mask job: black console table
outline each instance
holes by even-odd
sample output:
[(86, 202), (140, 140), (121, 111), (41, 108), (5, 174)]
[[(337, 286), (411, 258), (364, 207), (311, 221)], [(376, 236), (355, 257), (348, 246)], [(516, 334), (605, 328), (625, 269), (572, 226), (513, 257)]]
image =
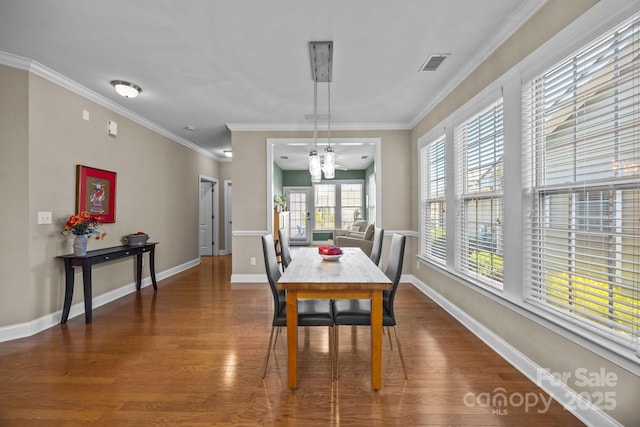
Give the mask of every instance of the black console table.
[(67, 322), (71, 306), (74, 288), (74, 267), (82, 267), (85, 311), (85, 320), (87, 324), (92, 322), (92, 288), (91, 269), (93, 265), (116, 260), (132, 256), (136, 256), (136, 289), (139, 291), (141, 287), (142, 269), (142, 256), (144, 252), (149, 252), (149, 262), (150, 274), (154, 290), (157, 290), (154, 261), (155, 249), (157, 243), (148, 243), (138, 246), (120, 246), (88, 251), (86, 256), (63, 255), (56, 257), (63, 259), (65, 268), (65, 294), (64, 305), (61, 322), (63, 324)]

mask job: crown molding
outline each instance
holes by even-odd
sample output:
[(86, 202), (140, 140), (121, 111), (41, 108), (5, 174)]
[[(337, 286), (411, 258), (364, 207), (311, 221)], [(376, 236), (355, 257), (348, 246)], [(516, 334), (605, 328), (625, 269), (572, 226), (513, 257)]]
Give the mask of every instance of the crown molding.
[[(262, 123), (227, 123), (226, 125), (229, 130), (233, 132), (258, 132), (281, 131), (314, 131), (314, 124), (300, 123), (282, 123), (278, 124)], [(411, 126), (407, 123), (351, 123), (335, 124), (331, 123), (331, 131), (351, 131), (374, 130), (380, 131), (397, 130), (411, 130)], [(327, 130), (326, 128), (318, 129), (323, 132)]]
[(508, 18), (505, 21), (491, 37), (484, 46), (484, 49), (480, 50), (466, 62), (466, 66), (460, 69), (458, 73), (451, 78), (448, 82), (425, 106), (421, 111), (409, 124), (410, 129), (414, 128), (423, 119), (448, 95), (466, 79), (470, 76), (472, 72), (503, 44), (519, 29), (546, 4), (550, 0), (530, 0), (525, 3)]
[(153, 122), (133, 112), (103, 96), (87, 88), (59, 73), (33, 60), (5, 52), (0, 51), (0, 65), (5, 65), (13, 68), (25, 70), (33, 74), (43, 78), (118, 114), (169, 139), (203, 155), (218, 161), (222, 160), (218, 156), (173, 133)]

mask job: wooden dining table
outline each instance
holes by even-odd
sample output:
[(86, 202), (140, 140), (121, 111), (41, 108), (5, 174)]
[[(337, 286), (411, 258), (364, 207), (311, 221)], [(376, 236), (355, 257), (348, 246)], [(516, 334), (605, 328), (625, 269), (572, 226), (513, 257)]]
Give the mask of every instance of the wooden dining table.
[(296, 389), (298, 385), (298, 355), (297, 300), (302, 299), (371, 299), (371, 383), (374, 390), (381, 389), (382, 382), (382, 291), (392, 289), (392, 282), (368, 256), (359, 248), (343, 248), (343, 255), (338, 260), (328, 261), (323, 259), (318, 252), (318, 247), (297, 248), (293, 254), (293, 259), (278, 282), (278, 288), (286, 290), (288, 384), (290, 389)]

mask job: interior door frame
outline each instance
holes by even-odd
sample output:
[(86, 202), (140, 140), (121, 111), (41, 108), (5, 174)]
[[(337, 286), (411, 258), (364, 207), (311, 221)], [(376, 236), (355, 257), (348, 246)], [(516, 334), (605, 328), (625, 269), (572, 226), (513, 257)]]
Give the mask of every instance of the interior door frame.
[[(200, 203), (200, 190), (202, 182), (211, 182), (214, 190), (214, 197), (212, 197), (212, 214), (213, 218), (210, 219), (210, 224), (212, 232), (212, 255), (219, 255), (219, 185), (218, 179), (200, 174), (198, 181), (198, 203)], [(200, 257), (200, 249), (199, 238), (198, 241), (198, 253)], [(200, 225), (198, 220), (198, 236), (200, 231)], [(201, 205), (198, 208), (200, 213)]]
[(232, 186), (232, 180), (224, 180), (224, 207), (225, 215), (224, 222), (225, 244), (225, 254), (232, 254), (232, 193), (233, 195)]
[[(273, 214), (274, 210), (273, 199), (274, 193), (273, 182), (274, 146), (278, 144), (284, 145), (294, 143), (298, 144), (302, 143), (307, 144), (311, 147), (313, 146), (313, 138), (267, 138), (267, 152), (266, 201), (267, 224), (273, 224)], [(382, 189), (381, 158), (381, 138), (376, 137), (370, 138), (332, 138), (332, 143), (345, 142), (352, 142), (373, 143), (375, 146), (374, 172), (376, 181), (376, 199), (378, 206), (376, 213), (375, 224), (382, 224), (382, 210), (379, 205), (382, 199), (381, 195)], [(311, 239), (313, 242), (313, 234), (311, 234)], [(313, 233), (314, 229), (309, 232)]]
[[(294, 234), (289, 229), (289, 245), (308, 245), (312, 243), (312, 238), (314, 221), (313, 214), (315, 210), (313, 192), (313, 187), (311, 186), (300, 187), (288, 186), (283, 187), (283, 192), (287, 200), (287, 205), (290, 206), (289, 198), (290, 192), (302, 192), (306, 193), (307, 202), (306, 205), (307, 209), (306, 226), (306, 236), (305, 240), (293, 238)], [(292, 219), (290, 214), (289, 219), (291, 224)], [(289, 206), (289, 212), (291, 210)]]

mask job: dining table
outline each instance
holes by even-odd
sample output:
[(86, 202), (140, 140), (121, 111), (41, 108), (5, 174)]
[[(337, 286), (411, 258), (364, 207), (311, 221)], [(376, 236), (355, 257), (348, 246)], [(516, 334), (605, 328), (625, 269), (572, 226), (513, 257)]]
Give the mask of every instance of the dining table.
[(342, 256), (337, 259), (327, 260), (320, 255), (317, 247), (302, 247), (294, 249), (292, 260), (278, 281), (277, 287), (286, 291), (287, 345), (288, 387), (295, 390), (298, 386), (298, 318), (297, 304), (299, 299), (371, 299), (371, 385), (374, 390), (380, 390), (382, 383), (382, 342), (383, 314), (382, 309), (383, 291), (392, 289), (392, 282), (376, 264), (359, 248), (342, 248)]

